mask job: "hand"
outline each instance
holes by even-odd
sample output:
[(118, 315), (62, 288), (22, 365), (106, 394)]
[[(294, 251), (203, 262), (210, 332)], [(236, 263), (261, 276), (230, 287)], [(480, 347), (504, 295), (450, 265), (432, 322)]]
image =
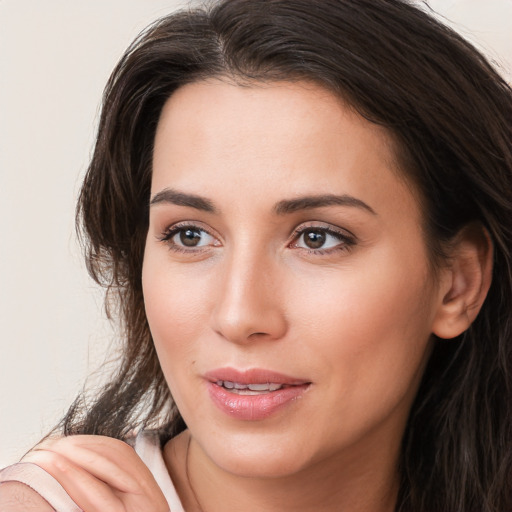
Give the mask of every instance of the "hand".
[(164, 496), (148, 468), (129, 445), (119, 440), (103, 436), (79, 435), (46, 440), (37, 446), (23, 458), (23, 462), (33, 462), (52, 475), (62, 486), (77, 505), (85, 512), (168, 512), (169, 508)]

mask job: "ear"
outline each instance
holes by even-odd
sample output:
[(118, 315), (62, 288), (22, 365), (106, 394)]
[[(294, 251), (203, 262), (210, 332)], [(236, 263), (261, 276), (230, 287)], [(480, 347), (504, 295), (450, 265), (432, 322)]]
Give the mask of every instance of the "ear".
[(456, 337), (467, 330), (478, 314), (489, 290), (492, 278), (493, 254), (493, 247), (487, 230), (479, 224), (470, 224), (462, 229), (455, 238), (451, 248), (449, 262), (446, 268), (442, 270), (443, 274), (440, 287), (441, 299), (434, 321), (432, 331), (438, 337), (448, 339)]

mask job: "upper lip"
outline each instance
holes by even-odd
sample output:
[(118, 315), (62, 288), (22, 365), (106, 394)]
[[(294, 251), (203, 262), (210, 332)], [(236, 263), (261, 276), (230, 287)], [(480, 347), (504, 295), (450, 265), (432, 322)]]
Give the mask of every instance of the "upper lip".
[(271, 383), (291, 385), (302, 385), (311, 383), (308, 380), (294, 377), (270, 370), (256, 368), (244, 370), (239, 370), (227, 367), (228, 368), (220, 368), (212, 370), (204, 374), (204, 378), (212, 382), (225, 381), (243, 384), (256, 384)]

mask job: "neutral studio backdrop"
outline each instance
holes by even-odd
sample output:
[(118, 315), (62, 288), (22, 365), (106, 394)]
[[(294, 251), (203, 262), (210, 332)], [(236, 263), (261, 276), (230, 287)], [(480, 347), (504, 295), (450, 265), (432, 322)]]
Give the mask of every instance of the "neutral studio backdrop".
[[(199, 3), (184, 0), (0, 0), (0, 468), (15, 461), (55, 424), (84, 384), (85, 377), (103, 363), (114, 335), (103, 314), (101, 293), (86, 274), (74, 233), (74, 208), (78, 190), (90, 156), (102, 90), (111, 70), (131, 40), (150, 22), (174, 9)], [(428, 3), (465, 36), (473, 41), (498, 64), (510, 83), (512, 72), (512, 0), (432, 0)]]

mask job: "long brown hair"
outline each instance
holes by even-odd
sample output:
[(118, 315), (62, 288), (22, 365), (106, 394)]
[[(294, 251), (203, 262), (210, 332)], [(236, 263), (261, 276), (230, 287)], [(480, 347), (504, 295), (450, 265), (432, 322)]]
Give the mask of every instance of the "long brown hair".
[(502, 512), (512, 510), (512, 201), (512, 91), (491, 66), (468, 42), (418, 8), (399, 0), (222, 0), (211, 7), (172, 14), (149, 27), (131, 46), (116, 67), (106, 87), (95, 150), (81, 193), (76, 216), (89, 270), (96, 281), (106, 287), (108, 310), (122, 319), (123, 351), (116, 374), (89, 404), (80, 396), (61, 423), (65, 434), (88, 433), (124, 438), (136, 427), (161, 428), (163, 442), (185, 427), (160, 370), (144, 311), (141, 272), (147, 225), (154, 134), (164, 102), (180, 85), (212, 77), (227, 77), (238, 82), (311, 79), (342, 97), (364, 117), (387, 128), (396, 139), (402, 170), (420, 192), (425, 221), (425, 235), (434, 266), (443, 258), (443, 246), (467, 223), (479, 222), (489, 231), (495, 250), (493, 283), (482, 311), (471, 327), (455, 340), (437, 342), (411, 413), (404, 438), (400, 467), (402, 481), (397, 510), (420, 512)]

